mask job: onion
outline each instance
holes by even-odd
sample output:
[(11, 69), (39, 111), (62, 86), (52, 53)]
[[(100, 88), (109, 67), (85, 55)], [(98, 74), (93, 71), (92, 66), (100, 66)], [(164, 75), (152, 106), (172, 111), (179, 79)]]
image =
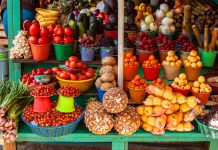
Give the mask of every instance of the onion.
[(93, 15), (96, 16), (98, 16), (100, 12), (99, 8), (98, 10), (97, 8), (94, 12), (93, 10)]
[(73, 13), (74, 13), (75, 16), (78, 16), (80, 14), (79, 9), (74, 9)]
[(0, 125), (1, 127), (5, 125), (4, 124), (8, 121), (7, 120), (6, 118), (0, 118)]

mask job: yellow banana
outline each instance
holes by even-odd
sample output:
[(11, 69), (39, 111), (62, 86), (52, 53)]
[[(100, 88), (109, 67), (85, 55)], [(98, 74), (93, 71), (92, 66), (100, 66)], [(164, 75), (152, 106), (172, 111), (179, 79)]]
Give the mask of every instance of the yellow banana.
[(42, 22), (45, 21), (43, 22), (52, 21), (58, 21), (59, 18), (57, 17), (50, 17), (46, 18), (37, 18), (38, 21)]
[(44, 17), (54, 17), (59, 16), (59, 12), (58, 11), (54, 11), (40, 8), (36, 8), (35, 10), (36, 10), (38, 14), (42, 15)]
[(48, 26), (52, 24), (56, 24), (56, 21), (43, 21), (38, 23), (40, 23), (40, 26)]

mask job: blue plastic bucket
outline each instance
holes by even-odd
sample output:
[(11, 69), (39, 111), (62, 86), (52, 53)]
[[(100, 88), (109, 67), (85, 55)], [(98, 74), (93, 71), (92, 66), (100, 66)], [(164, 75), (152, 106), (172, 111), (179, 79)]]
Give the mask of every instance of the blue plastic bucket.
[(98, 97), (99, 101), (102, 102), (104, 94), (107, 92), (102, 90), (98, 88), (97, 87)]
[(101, 59), (105, 58), (105, 57), (114, 55), (115, 51), (115, 47), (100, 47), (100, 51), (99, 49)]
[(94, 59), (95, 52), (96, 48), (94, 47), (87, 48), (85, 47), (80, 47), (81, 56), (81, 60), (87, 62), (93, 61)]

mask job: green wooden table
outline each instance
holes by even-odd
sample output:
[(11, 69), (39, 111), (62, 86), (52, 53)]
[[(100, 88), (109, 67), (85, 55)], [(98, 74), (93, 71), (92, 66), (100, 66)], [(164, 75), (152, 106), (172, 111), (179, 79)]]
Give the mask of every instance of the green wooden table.
[(217, 150), (218, 148), (218, 140), (210, 139), (212, 138), (207, 138), (196, 130), (191, 132), (172, 132), (168, 131), (163, 135), (157, 136), (145, 131), (141, 129), (140, 128), (137, 132), (130, 136), (126, 136), (118, 135), (118, 134), (114, 132), (110, 132), (109, 134), (105, 135), (96, 135), (89, 132), (87, 128), (85, 128), (83, 124), (78, 127), (74, 133), (60, 137), (52, 138), (43, 137), (33, 134), (27, 126), (23, 124), (21, 124), (19, 131), (17, 142), (23, 141), (36, 142), (108, 142), (112, 143), (112, 150), (128, 150), (128, 143), (131, 142), (199, 142), (201, 141), (210, 142), (210, 146), (209, 149), (212, 150)]

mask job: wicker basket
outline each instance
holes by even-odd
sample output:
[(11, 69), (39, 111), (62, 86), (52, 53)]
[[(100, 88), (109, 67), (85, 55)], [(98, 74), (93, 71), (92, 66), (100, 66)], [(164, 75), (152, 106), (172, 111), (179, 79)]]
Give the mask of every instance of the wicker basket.
[(85, 111), (83, 111), (82, 115), (76, 120), (73, 122), (69, 124), (63, 126), (51, 127), (45, 127), (37, 126), (25, 121), (22, 115), (21, 114), (21, 118), (25, 124), (27, 124), (31, 130), (31, 131), (37, 135), (45, 137), (59, 137), (65, 135), (70, 134), (75, 131), (75, 130), (77, 127), (79, 123), (83, 118)]
[(218, 129), (216, 129), (212, 127), (207, 126), (202, 123), (197, 119), (195, 119), (198, 125), (198, 129), (201, 133), (207, 137), (215, 139), (218, 139)]

